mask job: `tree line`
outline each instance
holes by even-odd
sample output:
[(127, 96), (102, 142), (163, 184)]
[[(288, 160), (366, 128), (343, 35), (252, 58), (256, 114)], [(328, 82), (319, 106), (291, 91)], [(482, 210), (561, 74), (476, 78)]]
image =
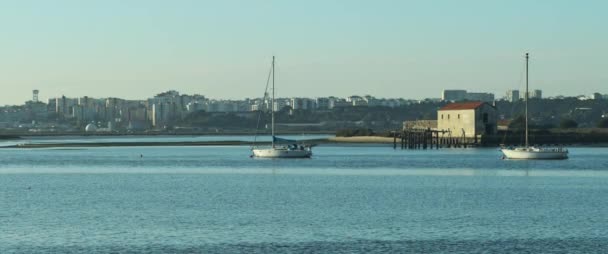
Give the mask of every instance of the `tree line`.
[[(296, 110), (286, 107), (275, 113), (275, 122), (286, 124), (327, 123), (349, 123), (355, 127), (364, 129), (371, 128), (380, 132), (401, 128), (403, 121), (420, 120), (437, 120), (437, 110), (449, 103), (425, 101), (420, 103), (416, 103), (393, 108), (380, 106), (374, 107), (363, 106), (359, 107), (338, 107), (327, 110)], [(560, 99), (531, 99), (529, 105), (530, 127), (543, 129), (556, 128), (595, 127), (608, 128), (608, 100), (579, 100), (575, 98), (564, 98)], [(270, 123), (270, 112), (228, 113), (198, 111), (190, 114), (175, 124), (180, 126), (205, 127), (236, 129), (255, 129), (259, 125), (264, 126)], [(521, 125), (525, 105), (523, 101), (516, 102), (498, 101), (495, 104), (499, 118), (505, 120), (512, 119), (511, 124), (514, 129)], [(349, 125), (328, 124), (326, 128), (336, 130)]]

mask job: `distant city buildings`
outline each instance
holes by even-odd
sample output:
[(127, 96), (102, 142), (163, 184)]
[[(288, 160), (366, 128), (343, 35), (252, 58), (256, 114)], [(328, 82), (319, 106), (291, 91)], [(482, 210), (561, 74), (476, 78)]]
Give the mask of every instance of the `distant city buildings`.
[(291, 100), (289, 99), (284, 98), (275, 99), (275, 100), (273, 104), (273, 110), (276, 111), (280, 111), (286, 107), (290, 107), (291, 105)]
[(520, 94), (519, 90), (508, 90), (506, 94), (505, 99), (510, 102), (518, 102), (520, 99)]
[(529, 98), (532, 99), (542, 99), (542, 91), (540, 90), (534, 90), (529, 94)]
[[(507, 90), (505, 97), (503, 99), (510, 102), (516, 102), (521, 100), (525, 100), (525, 91), (513, 90)], [(543, 99), (542, 90), (534, 90), (528, 93), (528, 98), (531, 99)]]
[[(493, 102), (495, 99), (495, 95), (492, 93), (476, 92), (469, 92), (465, 90), (443, 90), (441, 97), (442, 101), (454, 102), (469, 101), (474, 101)], [(525, 92), (513, 89), (507, 91), (505, 95), (502, 99), (506, 100), (510, 102), (516, 102), (525, 99)], [(542, 90), (534, 90), (529, 93), (529, 99), (543, 99)]]
[(328, 110), (330, 107), (330, 98), (316, 98), (316, 105), (318, 110)]
[(477, 92), (473, 93), (467, 93), (466, 98), (466, 100), (473, 101), (474, 101), (493, 102), (495, 98), (494, 94), (490, 93), (480, 93)]
[[(0, 128), (13, 128), (28, 129), (32, 131), (47, 130), (84, 130), (85, 126), (92, 125), (97, 132), (102, 131), (111, 132), (115, 130), (127, 130), (138, 131), (154, 129), (166, 129), (179, 124), (191, 114), (202, 112), (217, 114), (231, 114), (250, 117), (257, 111), (281, 111), (286, 110), (292, 113), (296, 111), (326, 111), (340, 108), (357, 107), (380, 107), (395, 108), (415, 104), (437, 103), (443, 101), (457, 102), (464, 101), (494, 102), (495, 98), (493, 93), (471, 92), (464, 90), (443, 90), (441, 98), (429, 98), (421, 100), (407, 100), (400, 98), (379, 98), (369, 95), (360, 96), (354, 95), (342, 98), (333, 96), (313, 98), (298, 97), (286, 98), (278, 98), (273, 102), (269, 97), (235, 100), (211, 99), (199, 94), (189, 95), (172, 90), (157, 94), (149, 98), (141, 100), (128, 100), (114, 97), (106, 98), (94, 98), (86, 96), (73, 98), (63, 96), (51, 98), (44, 102), (39, 99), (40, 91), (33, 89), (31, 100), (26, 101), (25, 105), (0, 107)], [(507, 90), (503, 100), (511, 102), (523, 101), (525, 94), (518, 90)], [(599, 93), (574, 97), (579, 100), (603, 100), (608, 99), (607, 95)], [(543, 99), (542, 90), (535, 90), (530, 93), (530, 99)], [(557, 96), (549, 99), (563, 99), (567, 97)]]
[(606, 98), (605, 96), (599, 93), (593, 93), (592, 98), (594, 100), (600, 100)]
[(466, 99), (467, 91), (465, 90), (443, 90), (442, 93), (441, 99), (444, 101), (462, 101)]
[(47, 103), (39, 102), (39, 90), (32, 90), (32, 99), (23, 106), (14, 106), (0, 107), (0, 126), (6, 126), (13, 122), (32, 122), (32, 126), (40, 122), (67, 122), (78, 128), (89, 126), (89, 130), (100, 131), (98, 130), (111, 131), (116, 129), (141, 130), (153, 128), (166, 128), (184, 119), (190, 114), (201, 111), (212, 113), (231, 113), (240, 114), (255, 111), (267, 111), (271, 109), (277, 111), (286, 110), (305, 110), (310, 111), (329, 110), (341, 107), (375, 107), (380, 106), (393, 108), (417, 102), (412, 100), (376, 98), (370, 95), (362, 96), (355, 95), (344, 98), (332, 97), (306, 98), (302, 97), (284, 98), (277, 98), (273, 103), (269, 97), (239, 100), (210, 99), (198, 94), (192, 95), (181, 94), (177, 91), (171, 90), (161, 93), (144, 100), (127, 100), (113, 97), (107, 98), (93, 98), (88, 96), (73, 98), (64, 96), (48, 99)]
[(290, 102), (290, 104), (293, 110), (315, 110), (316, 108), (316, 101), (312, 99), (306, 98), (292, 98)]
[(608, 99), (608, 94), (593, 93), (592, 95), (588, 96), (584, 95), (580, 95), (576, 97), (579, 100), (604, 100)]
[(465, 90), (443, 90), (441, 99), (444, 101), (458, 102), (461, 101), (479, 101), (490, 102), (494, 101), (495, 97), (493, 93), (472, 92), (468, 92)]

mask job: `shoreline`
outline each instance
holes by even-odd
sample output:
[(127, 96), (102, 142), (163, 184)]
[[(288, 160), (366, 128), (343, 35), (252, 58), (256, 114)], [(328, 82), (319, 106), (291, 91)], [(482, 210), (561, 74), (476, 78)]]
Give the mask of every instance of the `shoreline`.
[[(184, 142), (96, 142), (92, 143), (86, 142), (78, 143), (80, 142), (70, 143), (53, 143), (23, 144), (4, 146), (0, 146), (0, 148), (19, 148), (23, 149), (48, 148), (64, 148), (87, 147), (132, 147), (159, 146), (236, 146), (251, 145), (253, 142), (239, 141), (195, 141), (189, 142)], [(270, 144), (270, 142), (256, 142), (261, 145), (265, 145)]]
[(15, 135), (0, 135), (0, 140), (17, 140), (21, 139), (21, 136)]
[[(156, 146), (252, 146), (252, 141), (169, 141), (165, 142), (161, 141), (154, 141), (146, 142), (138, 141), (136, 142), (79, 142), (63, 143), (59, 142), (55, 143), (26, 143), (4, 146), (0, 146), (0, 149), (16, 148), (21, 149), (52, 148), (64, 148), (87, 147), (133, 147)], [(325, 144), (392, 144), (393, 138), (368, 136), (364, 137), (337, 137), (303, 140), (298, 143), (309, 144), (315, 146)], [(263, 146), (267, 146), (272, 143), (268, 141), (258, 141), (255, 145)]]
[[(119, 137), (124, 136), (239, 136), (262, 135), (271, 135), (269, 133), (250, 131), (224, 131), (220, 132), (202, 131), (203, 132), (197, 131), (192, 132), (184, 131), (171, 132), (161, 131), (157, 132), (153, 131), (147, 132), (133, 132), (129, 133), (123, 132), (97, 132), (89, 133), (82, 131), (76, 132), (3, 132), (6, 134), (0, 134), (0, 140), (7, 139), (18, 139), (26, 137), (59, 137), (63, 136), (82, 137), (93, 137), (98, 136), (100, 137), (115, 136)], [(308, 132), (296, 131), (283, 131), (275, 133), (278, 135), (335, 135), (335, 131), (312, 131)]]
[[(50, 148), (65, 148), (88, 147), (136, 147), (167, 146), (165, 147), (174, 146), (252, 146), (252, 141), (228, 140), (222, 141), (146, 141), (124, 142), (77, 142), (63, 143), (59, 142), (53, 143), (23, 143), (4, 146), (0, 146), (0, 148), (8, 149), (12, 148), (23, 149)], [(327, 138), (303, 140), (298, 143), (307, 144), (314, 146), (327, 144), (332, 145), (386, 145), (387, 148), (393, 148), (394, 137), (366, 136), (356, 136), (352, 137), (331, 137)], [(604, 142), (596, 143), (573, 143), (565, 145), (567, 147), (577, 147), (604, 148), (608, 147), (608, 143)], [(271, 141), (258, 141), (255, 145), (264, 146), (271, 145)], [(476, 148), (492, 148), (499, 147), (499, 145), (477, 145)]]
[(327, 139), (328, 142), (343, 143), (362, 143), (383, 144), (393, 144), (395, 138), (391, 137), (371, 136), (353, 136), (351, 137), (332, 137)]

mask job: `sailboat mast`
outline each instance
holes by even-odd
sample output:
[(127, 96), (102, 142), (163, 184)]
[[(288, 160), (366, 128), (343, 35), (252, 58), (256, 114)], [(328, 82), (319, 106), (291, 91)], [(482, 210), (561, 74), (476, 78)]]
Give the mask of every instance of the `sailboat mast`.
[(529, 115), (528, 110), (529, 96), (528, 85), (529, 77), (528, 79), (529, 59), (529, 55), (530, 54), (526, 53), (526, 83), (525, 102), (525, 147), (528, 148), (529, 146), (529, 134), (528, 119)]
[(273, 56), (272, 63), (272, 91), (271, 110), (271, 125), (272, 143), (272, 147), (274, 148), (275, 124), (274, 108), (275, 100), (275, 56)]

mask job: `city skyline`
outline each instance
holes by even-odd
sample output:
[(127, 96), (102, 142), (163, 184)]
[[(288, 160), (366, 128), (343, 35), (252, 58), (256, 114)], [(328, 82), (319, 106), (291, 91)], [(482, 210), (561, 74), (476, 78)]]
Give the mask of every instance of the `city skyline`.
[[(428, 119), (433, 117), (431, 111), (452, 103), (465, 102), (464, 105), (479, 105), (484, 104), (502, 112), (500, 118), (513, 117), (513, 107), (521, 107), (523, 99), (520, 95), (520, 91), (508, 90), (503, 97), (495, 98), (495, 94), (463, 90), (442, 90), (442, 98), (415, 100), (400, 98), (376, 98), (372, 96), (326, 97), (309, 98), (303, 97), (280, 97), (273, 101), (269, 97), (247, 98), (239, 100), (212, 99), (198, 94), (181, 94), (177, 91), (171, 90), (150, 97), (131, 100), (115, 97), (106, 98), (61, 96), (50, 99), (46, 103), (40, 100), (40, 90), (33, 90), (31, 100), (23, 105), (0, 107), (0, 126), (11, 131), (24, 131), (31, 133), (84, 130), (88, 132), (114, 133), (120, 131), (169, 130), (175, 126), (181, 130), (200, 130), (202, 126), (208, 131), (214, 131), (213, 124), (217, 122), (223, 128), (238, 128), (243, 126), (243, 121), (249, 122), (245, 126), (253, 126), (255, 117), (260, 112), (277, 112), (281, 115), (290, 115), (283, 121), (294, 121), (295, 127), (334, 128), (347, 125), (354, 127), (366, 122), (372, 125), (381, 124), (385, 129), (387, 123), (394, 128), (402, 123), (389, 119), (394, 116), (402, 120), (411, 119)], [(608, 99), (608, 95), (595, 93), (590, 96), (562, 97), (543, 99), (542, 90), (533, 90), (530, 95), (535, 104), (543, 104), (559, 111), (549, 111), (542, 120), (548, 124), (556, 124), (554, 120), (566, 117), (575, 117), (582, 122), (581, 126), (589, 126), (597, 124), (598, 119), (606, 117), (605, 104)], [(189, 126), (200, 120), (207, 123), (197, 127)]]
[(522, 89), (523, 53), (531, 53), (530, 88), (547, 91), (546, 96), (604, 93), (608, 78), (603, 62), (608, 56), (608, 33), (603, 30), (603, 11), (608, 3), (597, 1), (578, 3), (566, 1), (552, 1), (550, 5), (541, 2), (513, 1), (498, 4), (479, 1), (449, 2), (385, 1), (370, 3), (356, 1), (327, 3), (318, 1), (304, 3), (282, 2), (232, 1), (228, 2), (184, 1), (179, 3), (138, 1), (123, 2), (117, 1), (91, 2), (56, 1), (31, 4), (24, 2), (0, 3), (0, 27), (5, 35), (1, 43), (0, 105), (19, 105), (35, 89), (41, 90), (41, 100), (54, 95), (104, 97), (138, 98), (173, 89), (189, 94), (202, 94), (208, 97), (232, 99), (261, 96), (272, 54), (277, 56), (277, 95), (287, 97), (319, 97), (329, 94), (344, 97), (356, 94), (396, 98), (437, 98), (441, 89), (462, 89), (502, 95), (507, 89)]
[[(488, 102), (504, 100), (511, 101), (514, 96), (513, 92), (516, 92), (516, 98), (523, 100), (525, 94), (523, 90), (513, 89), (509, 89), (496, 93), (491, 93), (480, 91), (475, 91), (460, 89), (444, 89), (438, 92), (437, 96), (421, 98), (412, 98), (392, 96), (382, 97), (369, 94), (351, 94), (346, 96), (342, 96), (331, 94), (316, 96), (277, 96), (276, 99), (291, 99), (295, 98), (310, 99), (321, 99), (326, 98), (343, 99), (347, 99), (351, 97), (370, 97), (375, 99), (392, 100), (415, 101), (433, 100), (436, 101), (461, 101), (465, 100), (472, 101), (484, 101)], [(40, 102), (45, 103), (62, 98), (77, 99), (81, 98), (98, 99), (116, 99), (132, 101), (144, 101), (170, 93), (176, 93), (181, 96), (200, 96), (206, 100), (221, 101), (238, 101), (264, 99), (265, 95), (236, 98), (218, 98), (210, 97), (204, 94), (196, 93), (187, 93), (173, 89), (169, 89), (158, 93), (144, 94), (138, 97), (130, 98), (117, 95), (102, 97), (86, 95), (78, 96), (70, 96), (65, 94), (55, 95), (44, 95), (43, 91), (35, 89), (30, 91), (29, 97), (24, 97), (21, 103), (0, 105), (0, 107), (24, 105), (29, 102)], [(545, 96), (545, 91), (539, 89), (530, 90), (531, 98), (543, 99), (566, 98), (593, 99), (596, 95), (608, 98), (608, 94), (601, 93), (597, 91), (589, 94), (559, 94), (552, 96)], [(451, 94), (446, 96), (446, 92)], [(270, 96), (265, 98), (270, 100)]]

